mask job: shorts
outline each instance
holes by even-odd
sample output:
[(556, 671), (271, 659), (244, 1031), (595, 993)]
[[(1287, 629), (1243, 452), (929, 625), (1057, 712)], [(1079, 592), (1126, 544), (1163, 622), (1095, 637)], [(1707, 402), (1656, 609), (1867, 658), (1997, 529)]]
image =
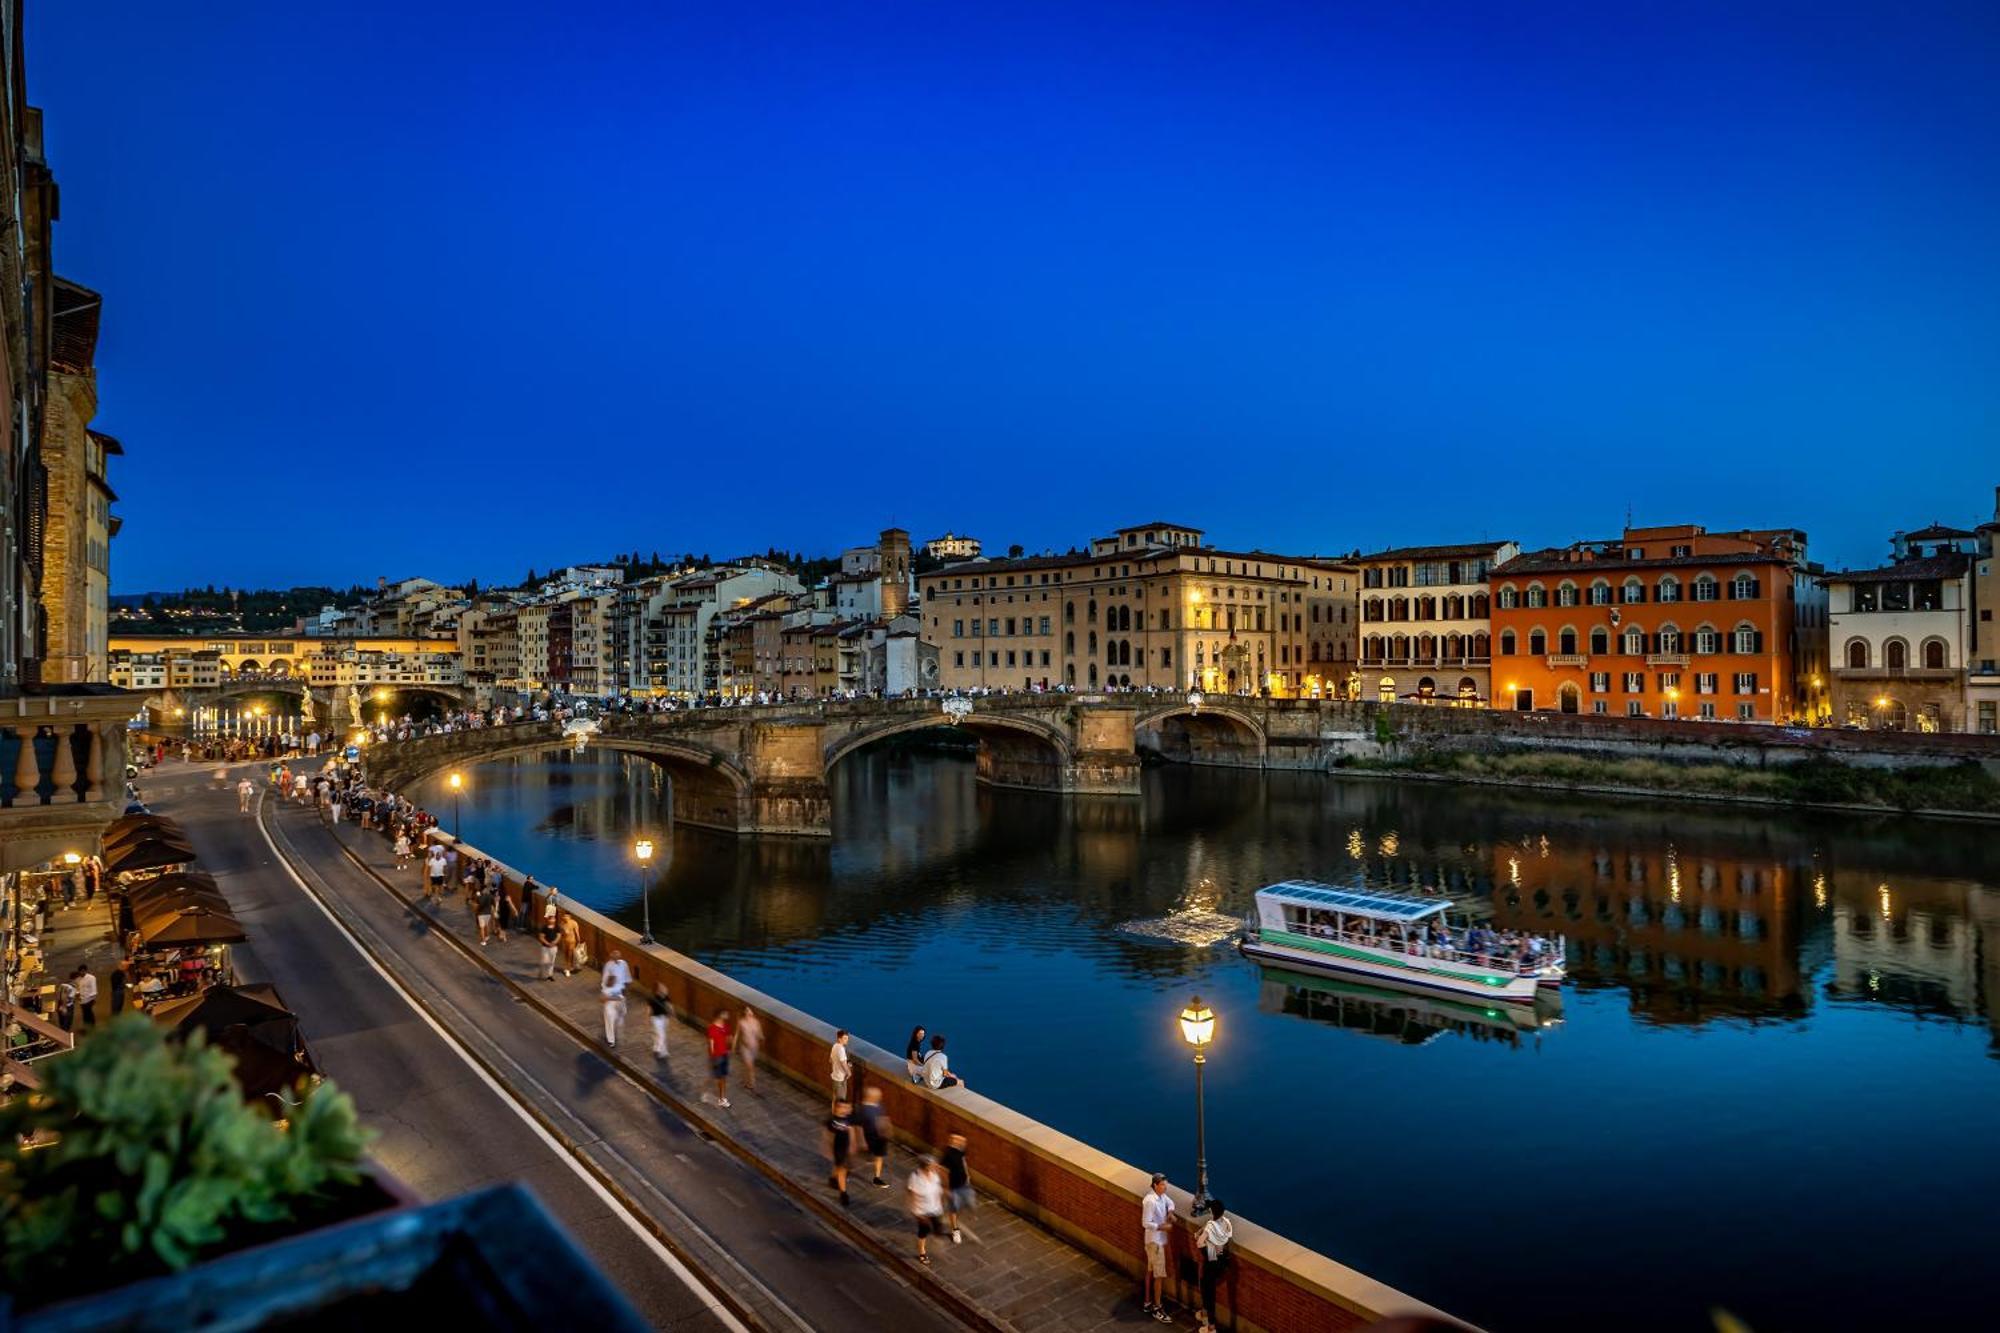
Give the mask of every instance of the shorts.
[(727, 1054), (712, 1058), (711, 1065), (712, 1073), (715, 1078), (726, 1078), (729, 1072), (730, 1058)]
[(938, 1217), (918, 1216), (916, 1220), (916, 1234), (920, 1240), (935, 1235), (942, 1235), (944, 1229), (942, 1219)]
[(477, 917), (477, 923), (481, 929), (485, 929), (491, 926), (493, 918), (491, 913), (480, 913)]
[(976, 1206), (976, 1192), (968, 1185), (952, 1189), (949, 1195), (951, 1211), (961, 1213), (972, 1211)]
[(887, 1155), (888, 1146), (885, 1139), (877, 1136), (864, 1136), (864, 1145), (867, 1154), (872, 1157), (882, 1157)]
[(1148, 1239), (1145, 1245), (1147, 1256), (1147, 1271), (1149, 1276), (1159, 1279), (1165, 1279), (1168, 1275), (1166, 1256), (1166, 1247), (1164, 1241), (1155, 1241)]
[(434, 887), (441, 887), (445, 879), (441, 874), (433, 873), (429, 875), (429, 883)]

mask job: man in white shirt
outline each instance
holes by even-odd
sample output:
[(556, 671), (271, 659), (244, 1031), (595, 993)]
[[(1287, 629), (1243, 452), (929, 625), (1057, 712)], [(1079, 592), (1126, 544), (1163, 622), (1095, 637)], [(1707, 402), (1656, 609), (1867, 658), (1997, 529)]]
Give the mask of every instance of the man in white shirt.
[(848, 1053), (849, 1034), (844, 1028), (836, 1031), (829, 1055), (833, 1102), (837, 1103), (850, 1100), (848, 1092), (851, 1073), (851, 1065)]
[(80, 967), (76, 980), (78, 1005), (83, 1023), (94, 1028), (96, 1024), (95, 1005), (99, 992), (99, 983), (94, 974)]
[(615, 1047), (626, 1009), (624, 992), (631, 980), (631, 968), (615, 948), (609, 954), (601, 972), (600, 985), (606, 1045)]
[(1174, 1201), (1167, 1195), (1167, 1178), (1162, 1172), (1152, 1175), (1150, 1190), (1142, 1201), (1142, 1226), (1146, 1262), (1143, 1310), (1159, 1322), (1171, 1323), (1172, 1319), (1163, 1308), (1164, 1288), (1168, 1273), (1167, 1264), (1168, 1231), (1175, 1211)]

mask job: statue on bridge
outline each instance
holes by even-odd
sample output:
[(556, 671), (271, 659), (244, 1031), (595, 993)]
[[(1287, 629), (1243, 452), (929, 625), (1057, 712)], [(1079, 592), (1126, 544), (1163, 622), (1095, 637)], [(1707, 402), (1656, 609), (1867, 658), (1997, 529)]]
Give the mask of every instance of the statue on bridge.
[(350, 683), (347, 695), (347, 701), (353, 724), (357, 727), (363, 726), (362, 703), (358, 689), (354, 684)]

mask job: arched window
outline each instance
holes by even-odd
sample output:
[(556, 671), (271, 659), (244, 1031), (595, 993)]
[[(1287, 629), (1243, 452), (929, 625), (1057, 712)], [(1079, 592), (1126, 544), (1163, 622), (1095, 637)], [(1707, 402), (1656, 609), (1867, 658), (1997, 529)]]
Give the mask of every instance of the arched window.
[(1572, 627), (1565, 627), (1559, 631), (1559, 652), (1566, 655), (1572, 655), (1578, 652), (1578, 638), (1576, 630)]
[(1635, 626), (1626, 628), (1622, 635), (1622, 652), (1627, 655), (1637, 656), (1644, 654), (1645, 638), (1644, 631)]
[(1518, 604), (1518, 594), (1513, 585), (1503, 585), (1498, 594), (1498, 604), (1503, 609), (1514, 609)]
[(1547, 650), (1547, 639), (1545, 631), (1539, 628), (1530, 630), (1529, 639), (1529, 654), (1536, 656), (1546, 655)]
[(1389, 620), (1399, 622), (1406, 622), (1410, 619), (1408, 599), (1402, 596), (1397, 596), (1390, 599), (1389, 604)]
[(1378, 622), (1384, 619), (1383, 599), (1379, 598), (1369, 598), (1362, 603), (1364, 621), (1373, 622)]
[(1424, 662), (1434, 661), (1436, 654), (1436, 641), (1433, 635), (1427, 633), (1417, 636), (1415, 650), (1418, 658)]
[(1066, 655), (1074, 655), (1075, 651), (1075, 640), (1073, 631), (1066, 631), (1064, 637), (1064, 651)]
[(1755, 577), (1745, 571), (1735, 576), (1731, 585), (1731, 597), (1736, 600), (1751, 600), (1759, 597), (1759, 582)]
[(1547, 593), (1543, 585), (1537, 582), (1529, 584), (1526, 590), (1526, 605), (1531, 608), (1541, 608), (1547, 606)]
[(1458, 594), (1450, 594), (1444, 599), (1443, 610), (1443, 617), (1448, 620), (1461, 620), (1465, 618), (1465, 600), (1463, 596)]
[(1483, 620), (1490, 617), (1490, 603), (1488, 595), (1482, 592), (1474, 595), (1471, 601), (1469, 618)]
[(1499, 641), (1501, 655), (1511, 656), (1516, 654), (1517, 641), (1515, 632), (1511, 629), (1502, 630)]
[(1714, 654), (1720, 650), (1721, 636), (1711, 625), (1703, 624), (1693, 634), (1693, 649), (1696, 654)]
[(1611, 600), (1611, 593), (1610, 586), (1607, 581), (1601, 579), (1593, 582), (1590, 588), (1589, 602), (1593, 605), (1608, 605)]
[(1662, 603), (1669, 603), (1681, 601), (1681, 588), (1680, 581), (1675, 577), (1670, 575), (1661, 578), (1657, 586), (1656, 595), (1658, 601)]
[(1484, 660), (1490, 658), (1490, 638), (1484, 631), (1472, 635), (1470, 653), (1474, 658)]
[(1065, 624), (1074, 624), (1076, 616), (1076, 609), (1074, 601), (1069, 601), (1065, 603), (1064, 620)]
[(1088, 671), (1088, 684), (1090, 688), (1097, 688), (1099, 681), (1099, 674), (1097, 665), (1094, 661), (1089, 664)]
[(1633, 604), (1644, 603), (1644, 585), (1639, 579), (1633, 577), (1625, 580), (1621, 589), (1621, 601), (1626, 604)]
[(1659, 652), (1664, 653), (1680, 653), (1682, 649), (1682, 634), (1674, 624), (1668, 622), (1662, 626), (1658, 632)]
[(1925, 642), (1922, 647), (1924, 668), (1930, 670), (1942, 670), (1947, 668), (1947, 650), (1945, 642), (1941, 639), (1933, 638)]
[(1885, 666), (1891, 670), (1898, 670), (1907, 668), (1908, 645), (1901, 639), (1890, 639), (1885, 646)]
[(1574, 714), (1580, 710), (1580, 690), (1574, 682), (1564, 682), (1558, 688), (1559, 711), (1563, 713)]
[(1094, 598), (1087, 601), (1087, 623), (1094, 625), (1097, 623), (1098, 615), (1098, 604)]
[(1393, 703), (1396, 699), (1396, 689), (1395, 682), (1392, 677), (1384, 676), (1378, 680), (1378, 698), (1380, 702)]
[(1420, 697), (1426, 700), (1433, 698), (1436, 692), (1435, 680), (1429, 676), (1423, 676), (1417, 683), (1417, 692)]
[(1464, 638), (1460, 634), (1452, 633), (1444, 637), (1444, 655), (1449, 660), (1456, 661), (1462, 659), (1465, 651), (1464, 644)]
[(1566, 580), (1558, 585), (1556, 592), (1556, 605), (1563, 607), (1572, 607), (1578, 605), (1578, 590), (1575, 584)]
[(1398, 663), (1407, 663), (1409, 656), (1409, 640), (1407, 635), (1397, 634), (1391, 637), (1391, 660)]
[(1846, 666), (1850, 669), (1865, 669), (1869, 667), (1870, 651), (1869, 644), (1865, 639), (1857, 637), (1848, 641), (1845, 651)]
[(1415, 619), (1422, 621), (1436, 620), (1436, 602), (1434, 597), (1427, 595), (1420, 595), (1415, 600)]
[(1696, 577), (1692, 585), (1692, 600), (1699, 602), (1710, 602), (1718, 600), (1720, 595), (1720, 584), (1714, 575), (1704, 572)]
[(1088, 655), (1092, 657), (1096, 656), (1098, 652), (1098, 635), (1094, 630), (1089, 632), (1087, 641), (1088, 649)]
[(1759, 651), (1759, 635), (1754, 627), (1746, 622), (1738, 625), (1733, 632), (1732, 651), (1739, 654), (1751, 654)]
[(1606, 628), (1601, 626), (1592, 628), (1590, 632), (1590, 652), (1594, 654), (1604, 654), (1609, 652), (1609, 634)]
[(1476, 700), (1478, 691), (1476, 682), (1470, 677), (1461, 677), (1457, 685), (1457, 696), (1462, 701), (1469, 701)]

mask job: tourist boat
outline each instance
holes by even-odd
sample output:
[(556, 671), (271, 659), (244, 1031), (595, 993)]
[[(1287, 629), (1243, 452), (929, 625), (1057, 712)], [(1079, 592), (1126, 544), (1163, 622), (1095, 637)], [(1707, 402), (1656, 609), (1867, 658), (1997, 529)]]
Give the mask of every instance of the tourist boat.
[(1342, 887), (1308, 881), (1286, 881), (1257, 891), (1255, 917), (1247, 922), (1239, 947), (1248, 958), (1301, 971), (1361, 978), (1399, 989), (1531, 1004), (1540, 985), (1561, 985), (1564, 962), (1560, 939), (1550, 940), (1538, 958), (1515, 958), (1428, 943), (1426, 937), (1452, 907), (1451, 900), (1427, 896)]

